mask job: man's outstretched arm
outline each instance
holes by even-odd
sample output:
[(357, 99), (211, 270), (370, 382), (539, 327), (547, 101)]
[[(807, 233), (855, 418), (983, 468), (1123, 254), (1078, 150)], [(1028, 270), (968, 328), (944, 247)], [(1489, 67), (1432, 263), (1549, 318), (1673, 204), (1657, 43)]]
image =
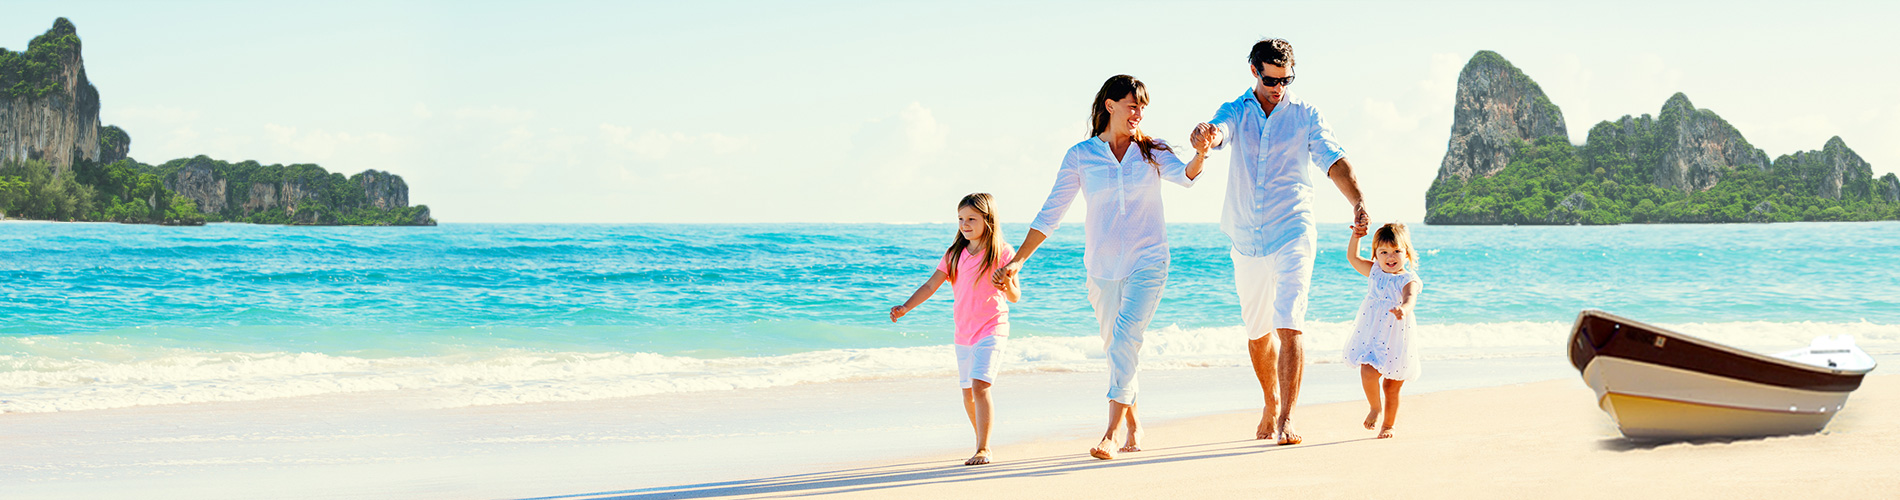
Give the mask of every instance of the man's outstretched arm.
[(1327, 174), (1350, 204), (1354, 212), (1353, 219), (1355, 225), (1370, 224), (1370, 219), (1364, 207), (1362, 196), (1353, 168), (1346, 158), (1342, 157), (1333, 163), (1327, 170)]

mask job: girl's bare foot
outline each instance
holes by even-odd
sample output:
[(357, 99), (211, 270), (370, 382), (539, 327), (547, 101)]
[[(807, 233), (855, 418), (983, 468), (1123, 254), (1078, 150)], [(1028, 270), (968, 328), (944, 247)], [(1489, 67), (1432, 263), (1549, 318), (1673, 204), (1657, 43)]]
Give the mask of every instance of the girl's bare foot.
[(967, 460), (964, 465), (982, 465), (989, 464), (990, 462), (991, 451), (987, 449), (979, 449), (974, 456)]
[(1363, 424), (1364, 428), (1368, 430), (1372, 430), (1377, 422), (1380, 415), (1380, 409), (1375, 408), (1370, 411)]
[(1138, 444), (1143, 434), (1140, 430), (1131, 426), (1127, 436), (1127, 444), (1119, 449), (1120, 452), (1127, 453), (1142, 451)]
[(1104, 460), (1109, 460), (1115, 458), (1115, 454), (1116, 442), (1111, 438), (1104, 438), (1099, 444), (1088, 452), (1092, 457)]
[(1379, 439), (1385, 439), (1394, 437), (1393, 428), (1388, 426), (1382, 426), (1379, 433), (1377, 437)]

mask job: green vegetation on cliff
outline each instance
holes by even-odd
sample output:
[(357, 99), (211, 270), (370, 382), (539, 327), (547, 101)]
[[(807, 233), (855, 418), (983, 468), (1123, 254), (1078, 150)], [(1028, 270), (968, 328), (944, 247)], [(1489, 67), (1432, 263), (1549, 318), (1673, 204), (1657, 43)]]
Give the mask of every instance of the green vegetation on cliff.
[[(1684, 191), (1655, 185), (1651, 167), (1663, 156), (1659, 142), (1643, 135), (1613, 137), (1599, 132), (1617, 125), (1606, 121), (1593, 128), (1590, 140), (1580, 147), (1570, 145), (1564, 137), (1546, 136), (1518, 150), (1506, 168), (1489, 177), (1439, 179), (1427, 192), (1428, 222), (1439, 224), (1574, 224), (1851, 221), (1900, 219), (1900, 204), (1874, 185), (1898, 185), (1892, 172), (1879, 179), (1849, 176), (1843, 180), (1838, 199), (1820, 195), (1832, 167), (1818, 154), (1785, 155), (1777, 158), (1769, 169), (1737, 168), (1726, 172), (1712, 187), (1703, 191)], [(1846, 149), (1837, 137), (1828, 145)]]
[[(299, 225), (434, 225), (427, 205), (376, 207), (362, 179), (374, 171), (347, 178), (314, 165), (260, 165), (252, 161), (234, 164), (197, 157), (153, 166), (126, 159), (100, 166), (87, 161), (63, 172), (37, 160), (8, 163), (0, 167), (0, 215), (18, 218), (64, 221), (91, 221), (177, 225), (196, 225), (208, 222), (239, 222)], [(214, 183), (224, 188), (225, 205), (207, 213), (199, 208), (201, 202), (165, 186), (168, 179), (177, 183), (176, 172), (194, 164), (210, 166)], [(253, 200), (246, 197), (253, 192), (268, 193), (274, 200)]]
[(61, 89), (61, 82), (56, 78), (67, 58), (77, 54), (80, 49), (80, 41), (71, 22), (62, 17), (56, 20), (53, 28), (32, 40), (25, 52), (14, 52), (0, 47), (0, 95), (11, 98), (37, 98), (45, 96)]
[(10, 217), (65, 221), (103, 221), (181, 225), (203, 224), (206, 219), (189, 200), (164, 188), (154, 174), (137, 170), (128, 159), (101, 167), (90, 165), (68, 171), (57, 171), (37, 159), (0, 166), (0, 212)]
[(263, 165), (255, 161), (230, 163), (201, 156), (177, 159), (148, 168), (168, 185), (199, 198), (222, 199), (222, 206), (205, 207), (207, 220), (267, 224), (331, 225), (433, 225), (427, 205), (407, 206), (406, 184), (397, 189), (377, 185), (368, 177), (385, 176), (400, 186), (400, 178), (370, 170), (347, 178), (342, 173), (332, 173), (315, 164)]
[(1697, 108), (1681, 92), (1668, 99), (1657, 116), (1625, 117), (1592, 126), (1584, 145), (1572, 145), (1561, 125), (1561, 111), (1543, 95), (1534, 82), (1495, 52), (1479, 51), (1461, 73), (1454, 102), (1452, 135), (1438, 175), (1426, 195), (1427, 224), (1574, 224), (1853, 221), (1900, 219), (1900, 177), (1890, 173), (1875, 179), (1870, 165), (1836, 136), (1818, 150), (1783, 155), (1772, 160), (1713, 111)]
[(131, 135), (117, 126), (100, 126), (97, 89), (88, 82), (81, 57), (81, 43), (73, 23), (60, 17), (47, 32), (32, 39), (23, 53), (0, 49), (0, 216), (31, 219), (192, 225), (218, 221), (318, 225), (435, 225), (426, 206), (409, 206), (406, 183), (398, 176), (370, 169), (349, 178), (314, 165), (261, 165), (253, 161), (232, 164), (199, 156), (152, 166), (130, 159)]

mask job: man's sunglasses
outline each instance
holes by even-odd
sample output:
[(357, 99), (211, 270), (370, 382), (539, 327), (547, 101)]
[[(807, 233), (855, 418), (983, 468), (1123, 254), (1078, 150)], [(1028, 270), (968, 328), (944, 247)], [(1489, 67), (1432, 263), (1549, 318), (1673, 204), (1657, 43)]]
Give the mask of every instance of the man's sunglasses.
[(1269, 87), (1274, 87), (1284, 85), (1290, 85), (1293, 81), (1295, 77), (1293, 74), (1286, 77), (1273, 77), (1261, 74), (1260, 79), (1264, 86)]

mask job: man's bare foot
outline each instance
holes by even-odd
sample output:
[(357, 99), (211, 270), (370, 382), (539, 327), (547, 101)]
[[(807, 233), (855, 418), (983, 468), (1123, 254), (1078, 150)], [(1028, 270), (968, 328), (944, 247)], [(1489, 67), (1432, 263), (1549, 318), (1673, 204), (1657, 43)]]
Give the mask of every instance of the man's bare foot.
[(1278, 416), (1271, 413), (1263, 413), (1261, 421), (1257, 427), (1256, 432), (1256, 440), (1274, 439), (1278, 433), (1278, 428), (1275, 424)]
[(1092, 457), (1104, 460), (1109, 460), (1115, 458), (1115, 446), (1117, 443), (1111, 438), (1104, 438), (1099, 444), (1088, 452)]
[(1277, 445), (1296, 445), (1303, 442), (1303, 438), (1297, 434), (1293, 433), (1291, 428), (1290, 419), (1283, 419), (1280, 423), (1280, 435), (1277, 441)]
[(1127, 444), (1119, 449), (1120, 452), (1125, 453), (1137, 452), (1142, 451), (1138, 444), (1143, 434), (1140, 430), (1131, 427), (1127, 437)]
[(990, 462), (991, 451), (987, 449), (979, 449), (974, 456), (967, 460), (964, 465), (982, 465), (989, 464)]
[(1385, 439), (1394, 437), (1393, 428), (1391, 427), (1381, 427), (1380, 432), (1377, 437), (1379, 439)]
[(1372, 430), (1377, 422), (1380, 415), (1380, 409), (1374, 409), (1370, 411), (1363, 424), (1365, 429)]

